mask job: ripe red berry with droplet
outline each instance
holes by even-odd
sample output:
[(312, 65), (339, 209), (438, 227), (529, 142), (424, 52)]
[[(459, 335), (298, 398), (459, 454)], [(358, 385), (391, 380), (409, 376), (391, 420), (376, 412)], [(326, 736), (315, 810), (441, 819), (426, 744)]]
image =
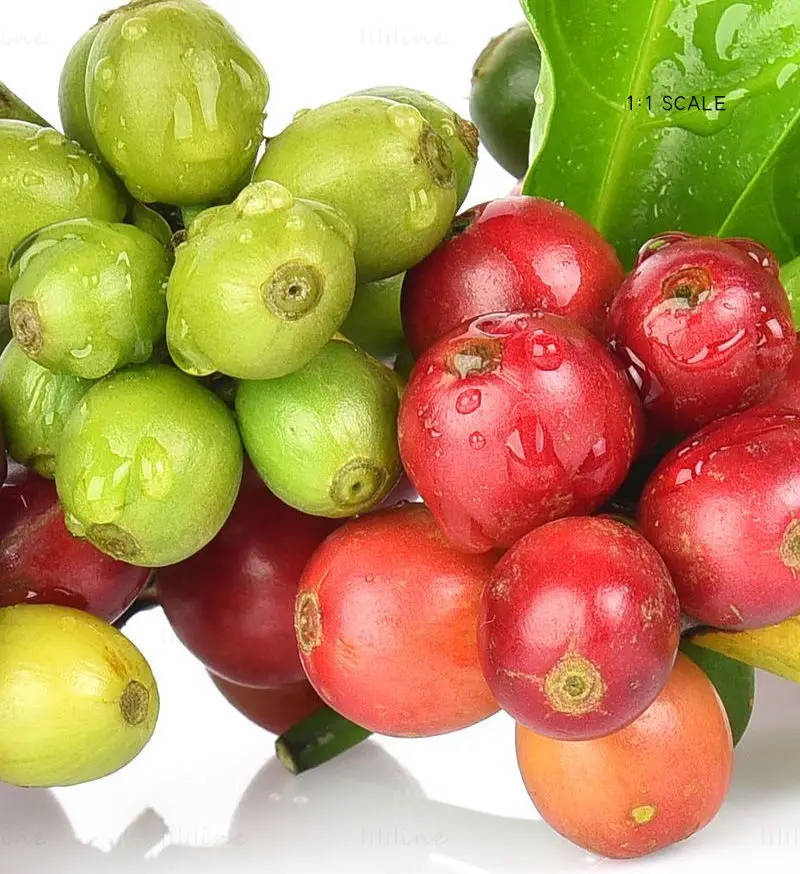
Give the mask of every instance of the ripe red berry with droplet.
[(479, 629), (479, 644), (484, 674), (498, 704), (520, 723), (542, 735), (569, 740), (585, 740), (610, 734), (633, 721), (652, 703), (669, 678), (680, 640), (680, 615), (677, 597), (665, 564), (654, 548), (630, 525), (604, 517), (557, 520), (528, 534), (502, 557), (483, 592)]
[(407, 474), (455, 547), (471, 553), (509, 547), (535, 527), (559, 517), (593, 512), (620, 487), (641, 444), (642, 414), (636, 394), (620, 365), (602, 344), (584, 328), (563, 317), (539, 312), (482, 316), (437, 342), (416, 363), (401, 405), (399, 423), (401, 453)]
[(670, 571), (684, 611), (704, 624), (736, 630), (773, 625), (800, 612), (800, 414), (760, 408), (733, 415), (707, 426), (667, 455), (646, 485), (640, 505), (639, 522), (643, 533), (662, 555)]
[(402, 293), (402, 316), (406, 341), (416, 357), (440, 338), (468, 320), (485, 313), (539, 309), (568, 316), (601, 336), (609, 303), (624, 280), (624, 270), (612, 246), (582, 217), (558, 204), (541, 198), (512, 196), (475, 207), (456, 218), (449, 238), (433, 253), (407, 274)]
[(0, 490), (0, 608), (27, 602), (67, 606), (86, 611), (110, 622), (120, 617), (146, 585), (151, 570), (130, 565), (107, 556), (87, 541), (73, 537), (67, 530), (54, 483), (17, 464), (11, 463), (7, 480)]
[(719, 417), (751, 407), (766, 399), (786, 374), (796, 344), (789, 301), (779, 279), (779, 267), (773, 255), (761, 245), (749, 240), (697, 237), (674, 232), (657, 237), (643, 247), (635, 267), (612, 303), (608, 324), (610, 344), (624, 362), (637, 385), (649, 418), (660, 427), (686, 435)]

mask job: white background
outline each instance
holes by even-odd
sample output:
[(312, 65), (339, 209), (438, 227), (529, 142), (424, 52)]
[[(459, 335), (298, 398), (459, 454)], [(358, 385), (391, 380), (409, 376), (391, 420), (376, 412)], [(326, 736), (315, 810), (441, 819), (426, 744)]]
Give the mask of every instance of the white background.
[[(472, 874), (480, 872), (579, 872), (598, 865), (609, 874), (623, 865), (591, 857), (550, 832), (539, 820), (522, 787), (514, 760), (512, 722), (502, 715), (458, 735), (421, 741), (383, 739), (369, 742), (337, 763), (295, 780), (272, 758), (272, 738), (232, 710), (212, 686), (201, 667), (178, 645), (160, 614), (137, 617), (128, 632), (153, 665), (162, 694), (162, 716), (152, 743), (129, 768), (101, 782), (51, 793), (0, 787), (0, 873), (5, 874), (59, 874), (108, 872), (264, 872), (270, 874), (381, 872)], [(372, 85), (402, 84), (430, 91), (466, 115), (472, 62), (489, 38), (522, 19), (516, 0), (217, 0), (216, 5), (234, 24), (267, 68), (272, 86), (267, 133), (277, 133), (299, 108), (316, 105)], [(704, 872), (757, 866), (762, 872), (795, 871), (800, 835), (800, 688), (762, 675), (753, 726), (738, 751), (734, 785), (727, 804), (713, 825), (688, 843), (641, 862), (623, 864), (625, 872)], [(3, 0), (0, 15), (0, 77), (45, 116), (55, 121), (57, 82), (63, 60), (71, 45), (106, 8), (102, 0)], [(507, 193), (514, 181), (483, 154), (470, 204)]]

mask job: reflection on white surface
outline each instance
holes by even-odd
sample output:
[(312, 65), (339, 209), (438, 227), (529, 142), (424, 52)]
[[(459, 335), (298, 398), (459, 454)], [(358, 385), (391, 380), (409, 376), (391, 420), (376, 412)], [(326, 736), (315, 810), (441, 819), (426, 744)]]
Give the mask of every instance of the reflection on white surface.
[(515, 765), (511, 724), (503, 715), (457, 735), (423, 741), (373, 740), (326, 767), (294, 779), (272, 756), (272, 738), (233, 712), (171, 635), (161, 616), (139, 616), (129, 633), (155, 664), (165, 706), (154, 742), (132, 766), (97, 784), (51, 792), (0, 787), (0, 871), (12, 874), (122, 872), (215, 874), (219, 872), (421, 874), (529, 874), (533, 872), (579, 872), (600, 865), (602, 870), (707, 872), (709, 865), (757, 863), (771, 872), (794, 870), (800, 837), (800, 759), (797, 755), (800, 714), (800, 688), (767, 675), (759, 676), (757, 716), (738, 752), (735, 785), (721, 814), (707, 830), (687, 843), (639, 863), (601, 861), (570, 845), (539, 821), (522, 788)]

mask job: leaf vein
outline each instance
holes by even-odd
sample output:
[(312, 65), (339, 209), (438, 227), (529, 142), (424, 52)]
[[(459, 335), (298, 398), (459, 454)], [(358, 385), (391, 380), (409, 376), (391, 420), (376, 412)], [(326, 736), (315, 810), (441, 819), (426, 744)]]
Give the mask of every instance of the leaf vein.
[[(800, 107), (791, 121), (760, 164), (758, 170), (752, 177), (728, 212), (718, 231), (716, 236), (724, 236), (738, 209), (744, 202), (760, 181), (771, 163), (800, 122)], [(776, 213), (776, 222), (782, 233), (786, 233)], [(787, 242), (791, 241), (787, 237)]]
[[(599, 190), (596, 204), (594, 225), (599, 231), (604, 232), (610, 209), (610, 198), (606, 194), (615, 189), (624, 165), (621, 154), (629, 152), (629, 143), (636, 119), (632, 111), (622, 116), (622, 120), (616, 131), (611, 147), (610, 157)], [(634, 66), (628, 88), (628, 94), (635, 95), (643, 85), (649, 72), (646, 48), (653, 39), (664, 15), (665, 7), (669, 6), (671, 0), (654, 0), (642, 40), (637, 51), (638, 59)]]
[(611, 98), (601, 92), (591, 81), (586, 78), (581, 70), (576, 63), (567, 41), (563, 33), (558, 17), (554, 14), (553, 17), (553, 25), (554, 31), (559, 40), (564, 51), (564, 54), (568, 61), (576, 76), (590, 93), (612, 110), (618, 113), (624, 112), (624, 106), (620, 106)]

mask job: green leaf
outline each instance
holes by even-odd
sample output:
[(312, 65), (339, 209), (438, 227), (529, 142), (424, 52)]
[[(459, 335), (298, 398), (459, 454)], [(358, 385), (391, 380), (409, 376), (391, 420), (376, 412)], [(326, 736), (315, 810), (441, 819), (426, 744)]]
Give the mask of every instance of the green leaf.
[[(531, 142), (531, 165), (523, 191), (558, 200), (587, 218), (617, 247), (621, 257), (630, 265), (641, 245), (658, 232), (681, 230), (701, 234), (754, 237), (771, 248), (785, 262), (800, 253), (800, 0), (521, 0), (544, 57)], [(705, 107), (677, 111), (664, 105), (664, 98), (705, 98)], [(716, 110), (716, 97), (724, 98), (724, 111)]]
[(732, 733), (734, 746), (741, 740), (751, 720), (754, 705), (755, 687), (755, 671), (753, 667), (744, 663), (708, 649), (697, 646), (689, 639), (683, 638), (679, 649), (704, 671), (715, 687), (727, 713)]
[(797, 258), (789, 263), (784, 265), (781, 271), (781, 281), (787, 292), (791, 305), (795, 328), (800, 331), (800, 258)]
[(42, 126), (49, 127), (50, 125), (20, 98), (5, 85), (0, 81), (0, 119), (21, 120)]

